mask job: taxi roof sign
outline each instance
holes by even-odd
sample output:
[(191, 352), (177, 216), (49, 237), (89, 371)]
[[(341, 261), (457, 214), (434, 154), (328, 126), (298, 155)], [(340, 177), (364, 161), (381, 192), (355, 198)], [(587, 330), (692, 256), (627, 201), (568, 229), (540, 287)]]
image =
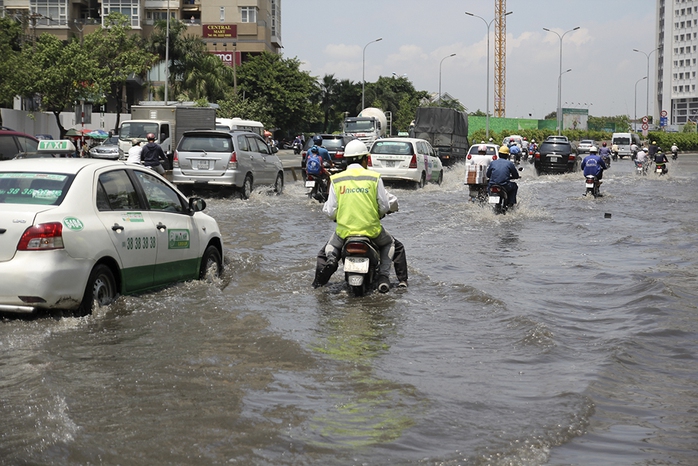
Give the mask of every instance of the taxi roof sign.
[(40, 140), (38, 146), (37, 150), (40, 152), (65, 153), (71, 153), (76, 151), (75, 146), (71, 140)]

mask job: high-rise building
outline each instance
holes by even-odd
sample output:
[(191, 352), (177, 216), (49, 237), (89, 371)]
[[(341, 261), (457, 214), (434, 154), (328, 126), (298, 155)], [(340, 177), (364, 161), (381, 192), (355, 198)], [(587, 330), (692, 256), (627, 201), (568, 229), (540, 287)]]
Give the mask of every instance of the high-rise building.
[[(43, 33), (50, 33), (65, 41), (73, 37), (80, 38), (100, 27), (110, 12), (117, 11), (130, 18), (133, 30), (145, 37), (151, 35), (156, 20), (171, 18), (179, 19), (187, 25), (187, 35), (199, 36), (206, 42), (208, 51), (220, 57), (228, 66), (240, 65), (248, 56), (264, 52), (279, 53), (282, 47), (281, 38), (281, 0), (62, 0), (0, 0), (0, 15), (14, 17), (22, 21), (26, 26), (28, 36), (35, 37)], [(146, 83), (137, 78), (128, 83), (130, 100), (135, 101), (145, 98)], [(161, 67), (153, 70), (149, 80), (157, 85), (164, 81), (164, 74)]]
[(698, 118), (698, 94), (696, 86), (698, 66), (697, 62), (698, 52), (698, 0), (657, 0), (657, 25), (656, 48), (651, 51), (644, 52), (647, 57), (649, 69), (651, 58), (655, 64), (656, 92), (650, 92), (650, 98), (654, 103), (653, 114), (655, 122), (659, 122), (659, 117), (666, 117), (666, 123), (670, 125), (683, 125), (690, 120), (695, 122)]

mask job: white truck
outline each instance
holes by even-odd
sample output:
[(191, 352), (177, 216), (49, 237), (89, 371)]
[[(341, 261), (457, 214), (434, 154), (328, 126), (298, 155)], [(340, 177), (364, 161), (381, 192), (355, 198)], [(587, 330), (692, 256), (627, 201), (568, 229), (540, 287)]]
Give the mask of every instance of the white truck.
[(378, 108), (370, 107), (363, 110), (355, 117), (347, 117), (344, 121), (344, 130), (345, 134), (351, 135), (365, 143), (369, 148), (375, 140), (386, 135), (387, 125), (387, 118), (384, 112)]
[(176, 145), (185, 131), (197, 129), (215, 129), (216, 112), (214, 107), (200, 107), (191, 102), (165, 104), (165, 102), (157, 101), (143, 101), (131, 107), (131, 120), (124, 120), (119, 127), (119, 159), (125, 159), (132, 144), (132, 139), (139, 139), (145, 143), (148, 132), (155, 134), (157, 143), (161, 146), (171, 167), (172, 158)]

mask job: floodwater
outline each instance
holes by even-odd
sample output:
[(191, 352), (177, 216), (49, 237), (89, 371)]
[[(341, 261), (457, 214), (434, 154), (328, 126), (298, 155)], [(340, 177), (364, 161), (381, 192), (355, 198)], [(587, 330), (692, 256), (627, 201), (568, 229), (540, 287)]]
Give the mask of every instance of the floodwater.
[(468, 202), (461, 165), (447, 171), (443, 185), (421, 189), (391, 188), (400, 200), (400, 212), (386, 218), (383, 224), (405, 244), (409, 263), (409, 290), (356, 298), (348, 295), (339, 272), (324, 289), (312, 289), (315, 255), (334, 227), (323, 215), (319, 204), (304, 197), (302, 181), (288, 182), (282, 197), (258, 189), (249, 201), (209, 195), (207, 212), (218, 220), (224, 236), (226, 273), (218, 283), (188, 282), (149, 294), (126, 297), (86, 318), (2, 319), (0, 328), (0, 464), (128, 465), (132, 464), (359, 465), (698, 465), (698, 208), (698, 156), (680, 156), (666, 176), (637, 177), (629, 160), (615, 162), (604, 178), (602, 199), (585, 198), (582, 175), (538, 176), (524, 163), (517, 210), (497, 217), (486, 207)]

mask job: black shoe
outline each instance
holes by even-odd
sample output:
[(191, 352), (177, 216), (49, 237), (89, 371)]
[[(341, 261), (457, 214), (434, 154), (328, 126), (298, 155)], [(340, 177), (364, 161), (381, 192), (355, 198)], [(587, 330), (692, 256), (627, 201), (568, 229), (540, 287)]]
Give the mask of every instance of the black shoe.
[(316, 281), (315, 279), (312, 284), (312, 287), (316, 289), (323, 286), (322, 284), (318, 283), (317, 279)]
[(388, 277), (384, 276), (380, 276), (378, 280), (379, 282), (378, 289), (380, 293), (386, 293), (389, 291), (390, 287), (389, 281)]
[(398, 288), (406, 289), (408, 286), (407, 280), (402, 280), (404, 281), (400, 281), (398, 285)]

